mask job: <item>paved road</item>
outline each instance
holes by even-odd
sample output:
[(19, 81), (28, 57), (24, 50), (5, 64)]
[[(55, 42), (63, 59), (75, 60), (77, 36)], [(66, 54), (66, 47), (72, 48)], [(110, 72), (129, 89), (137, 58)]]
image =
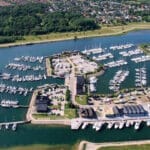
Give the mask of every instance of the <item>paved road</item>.
[(72, 61), (71, 61), (69, 57), (67, 57), (68, 62), (71, 64), (72, 68), (72, 73), (70, 75), (70, 88), (72, 96), (72, 103), (75, 105), (80, 107), (81, 108), (88, 108), (92, 106), (86, 105), (82, 105), (77, 103), (75, 99), (76, 95), (77, 95), (76, 91), (77, 87), (76, 88), (77, 82), (77, 80), (75, 76), (75, 66)]

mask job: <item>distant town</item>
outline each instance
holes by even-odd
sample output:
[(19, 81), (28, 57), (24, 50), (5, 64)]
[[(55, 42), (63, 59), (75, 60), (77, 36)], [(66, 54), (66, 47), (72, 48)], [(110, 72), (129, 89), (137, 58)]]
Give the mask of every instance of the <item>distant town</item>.
[[(69, 11), (83, 14), (85, 17), (94, 18), (95, 18), (97, 23), (104, 24), (115, 24), (113, 25), (121, 24), (125, 24), (128, 22), (133, 22), (150, 21), (149, 13), (150, 7), (150, 3), (147, 1), (138, 1), (130, 0), (126, 1), (114, 0), (94, 0), (96, 1), (88, 0), (75, 0), (77, 1), (71, 0), (68, 1), (62, 0), (57, 1), (53, 0), (50, 1), (46, 0), (35, 0), (32, 2), (39, 3), (46, 3), (50, 6), (48, 11), (52, 12), (67, 12)], [(29, 2), (25, 1), (9, 1), (2, 0), (0, 3), (1, 6), (8, 6), (16, 4), (16, 3), (21, 5)]]
[(90, 0), (86, 1), (88, 0), (66, 1), (61, 0), (59, 1), (54, 1), (56, 0), (52, 1), (50, 7), (49, 6), (49, 11), (53, 12), (62, 11), (73, 11), (81, 13), (85, 16), (91, 18), (95, 18), (98, 23), (103, 24), (125, 24), (128, 22), (133, 22), (150, 21), (149, 15), (150, 3), (139, 3), (136, 1), (122, 1), (122, 2), (115, 0), (96, 0), (94, 1)]

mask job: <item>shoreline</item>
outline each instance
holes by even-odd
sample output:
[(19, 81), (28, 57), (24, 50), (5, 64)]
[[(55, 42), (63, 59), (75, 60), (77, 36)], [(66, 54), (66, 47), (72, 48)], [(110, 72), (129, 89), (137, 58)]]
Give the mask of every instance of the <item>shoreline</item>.
[[(100, 29), (91, 31), (79, 32), (74, 32), (58, 33), (42, 35), (32, 36), (26, 36), (24, 41), (18, 41), (14, 43), (0, 44), (0, 48), (6, 48), (19, 46), (30, 45), (46, 43), (57, 42), (62, 41), (73, 40), (76, 35), (77, 39), (84, 39), (94, 37), (116, 36), (121, 34), (125, 34), (132, 31), (141, 30), (150, 30), (150, 23), (137, 23), (135, 24), (130, 24), (122, 26), (103, 27)], [(36, 38), (34, 39), (27, 39), (29, 38)], [(48, 37), (50, 35), (49, 39), (47, 39)], [(53, 38), (50, 39), (50, 37), (51, 37)]]
[(88, 150), (92, 150), (90, 149), (95, 150), (99, 150), (101, 148), (113, 147), (126, 146), (139, 145), (150, 144), (150, 140), (140, 140), (138, 141), (128, 141), (116, 142), (112, 142), (98, 143), (94, 143), (86, 141), (81, 141), (78, 147), (78, 150), (85, 150), (83, 149)]

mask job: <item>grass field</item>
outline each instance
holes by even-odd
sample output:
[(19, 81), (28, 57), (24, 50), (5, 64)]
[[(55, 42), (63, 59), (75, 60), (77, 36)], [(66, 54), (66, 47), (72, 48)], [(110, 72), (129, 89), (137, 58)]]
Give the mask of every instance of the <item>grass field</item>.
[(36, 119), (43, 119), (54, 120), (61, 119), (65, 119), (65, 117), (57, 115), (53, 115), (41, 114), (33, 114), (33, 117)]
[(150, 29), (150, 23), (133, 23), (128, 25), (122, 26), (115, 26), (109, 27), (105, 26), (100, 29), (92, 31), (80, 32), (74, 32), (58, 33), (53, 33), (45, 35), (35, 36), (25, 36), (25, 41), (29, 41), (29, 42), (33, 41), (44, 40), (52, 40), (52, 41), (64, 39), (70, 39), (79, 38), (90, 37), (106, 35), (122, 34), (122, 33), (130, 31), (136, 29), (134, 30), (139, 29)]
[(144, 144), (142, 145), (136, 145), (124, 146), (120, 146), (110, 147), (106, 147), (100, 148), (97, 150), (150, 150), (150, 145), (148, 144)]
[(87, 95), (79, 95), (77, 96), (76, 97), (76, 102), (79, 104), (83, 105), (87, 105)]
[(74, 109), (68, 108), (70, 109), (65, 109), (64, 114), (65, 112), (65, 118), (69, 118), (70, 119), (78, 117), (77, 116), (77, 114), (76, 109)]
[(28, 44), (41, 43), (46, 42), (59, 41), (64, 40), (75, 39), (91, 37), (103, 36), (116, 35), (122, 34), (127, 32), (135, 30), (150, 29), (150, 23), (132, 23), (127, 25), (121, 26), (112, 26), (108, 27), (106, 26), (102, 26), (102, 28), (97, 30), (92, 31), (78, 32), (73, 32), (57, 33), (53, 33), (44, 35), (28, 36), (24, 36), (24, 40), (20, 40), (15, 42), (15, 43), (4, 44), (0, 44), (0, 47), (5, 47), (19, 45)]

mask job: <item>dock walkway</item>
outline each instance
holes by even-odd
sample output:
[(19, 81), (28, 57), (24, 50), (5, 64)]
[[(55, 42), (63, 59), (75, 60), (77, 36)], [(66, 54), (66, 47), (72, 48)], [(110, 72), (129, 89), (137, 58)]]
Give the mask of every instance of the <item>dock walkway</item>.
[(26, 120), (24, 121), (19, 121), (7, 122), (2, 122), (1, 121), (0, 126), (7, 125), (20, 124), (26, 124), (31, 122)]

